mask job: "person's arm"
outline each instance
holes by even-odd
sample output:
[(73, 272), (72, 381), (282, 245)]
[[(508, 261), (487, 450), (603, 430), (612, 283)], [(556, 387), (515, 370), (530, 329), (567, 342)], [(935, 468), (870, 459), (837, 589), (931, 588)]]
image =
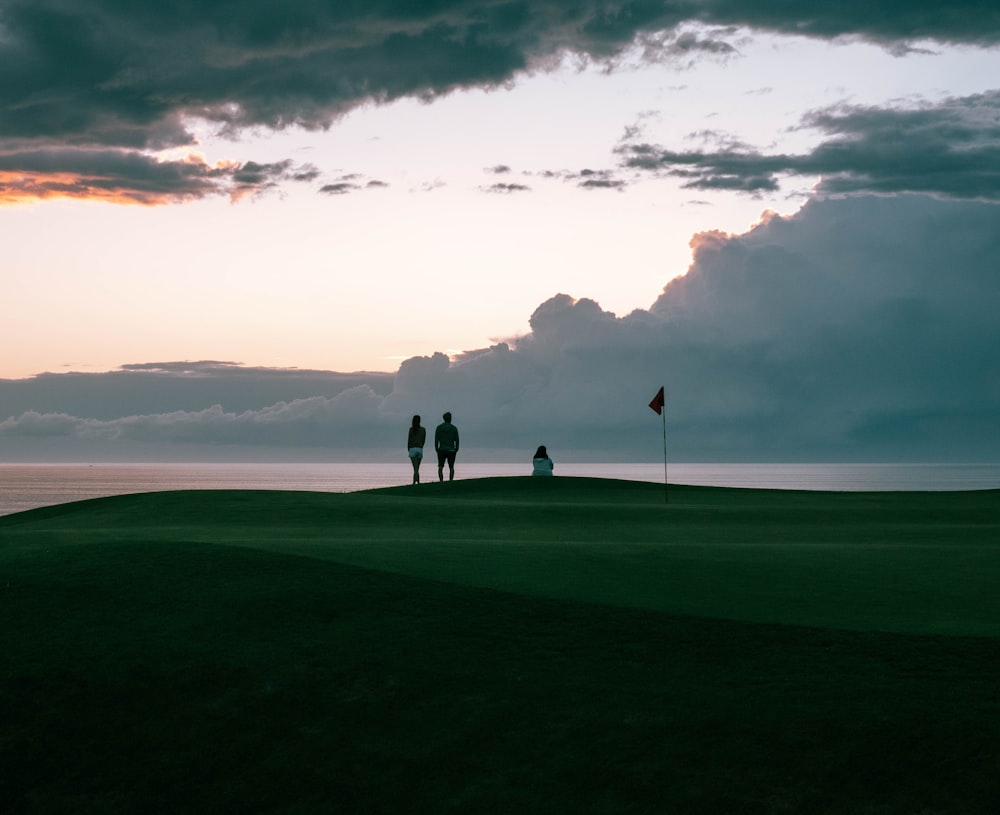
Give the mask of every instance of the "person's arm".
[(459, 449), (459, 433), (457, 427), (454, 429), (455, 449), (456, 454)]

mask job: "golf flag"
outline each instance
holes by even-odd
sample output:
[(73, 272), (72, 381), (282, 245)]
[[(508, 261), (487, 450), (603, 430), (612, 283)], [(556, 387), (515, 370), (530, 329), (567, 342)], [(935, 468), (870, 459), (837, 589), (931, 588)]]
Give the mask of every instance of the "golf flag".
[(664, 388), (662, 385), (653, 399), (648, 406), (660, 416), (665, 405)]

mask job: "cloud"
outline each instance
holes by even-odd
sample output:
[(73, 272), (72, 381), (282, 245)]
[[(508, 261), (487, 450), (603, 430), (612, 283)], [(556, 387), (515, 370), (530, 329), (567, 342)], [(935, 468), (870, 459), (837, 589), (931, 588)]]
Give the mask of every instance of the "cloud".
[(346, 390), (331, 398), (318, 396), (274, 404), (261, 409), (238, 412), (225, 411), (219, 404), (197, 411), (184, 411), (128, 416), (111, 420), (84, 419), (61, 414), (42, 414), (33, 410), (0, 423), (0, 436), (41, 438), (50, 437), (117, 444), (135, 442), (139, 443), (300, 447), (372, 446), (380, 441), (376, 428), (375, 410), (381, 398), (366, 384)]
[(704, 30), (681, 23), (671, 29), (652, 32), (639, 32), (636, 37), (640, 60), (645, 63), (665, 63), (682, 70), (692, 68), (698, 63), (708, 58), (723, 62), (738, 55), (738, 49), (731, 41), (735, 36), (742, 40), (748, 38), (733, 27)]
[(563, 170), (546, 170), (536, 173), (526, 172), (525, 175), (536, 175), (544, 179), (560, 181), (573, 184), (581, 188), (590, 190), (597, 189), (609, 189), (621, 191), (627, 187), (628, 182), (622, 178), (616, 177), (615, 171), (603, 169), (599, 170), (585, 168), (579, 171)]
[[(543, 170), (539, 172), (527, 171), (521, 172), (522, 176), (539, 178), (549, 181), (561, 181), (567, 184), (574, 184), (582, 189), (591, 190), (623, 190), (628, 186), (628, 182), (616, 176), (615, 170), (593, 170), (586, 168), (582, 170)], [(532, 189), (528, 185), (509, 182), (498, 182), (478, 188), (484, 192), (501, 193), (526, 192)], [(513, 171), (505, 164), (499, 164), (494, 167), (489, 167), (484, 171), (494, 175), (506, 175)], [(625, 131), (639, 133), (638, 128)]]
[(434, 180), (421, 182), (418, 187), (411, 187), (410, 192), (416, 192), (429, 193), (446, 187), (448, 183), (439, 178), (435, 178)]
[(623, 179), (615, 178), (610, 171), (596, 171), (584, 169), (576, 178), (578, 186), (585, 189), (611, 189), (621, 191), (627, 186), (627, 182)]
[[(929, 193), (945, 197), (1000, 201), (1000, 90), (987, 93), (906, 107), (887, 108), (840, 105), (808, 113), (799, 128), (818, 131), (825, 138), (809, 152), (802, 154), (763, 153), (738, 142), (721, 143), (715, 150), (675, 151), (636, 140), (634, 131), (616, 148), (626, 168), (682, 178), (686, 187), (696, 189), (726, 189), (752, 193), (777, 190), (785, 177), (821, 177), (817, 190), (823, 193)], [(712, 133), (693, 134), (704, 138)]]
[[(858, 37), (902, 51), (921, 40), (989, 46), (1000, 42), (1000, 10), (976, 0), (898, 2), (889, 7), (863, 2), (779, 4), (746, 0), (684, 0), (668, 3), (634, 0), (613, 4), (588, 0), (496, 3), (490, 0), (446, 4), (388, 1), (377, 5), (291, 1), (279, 5), (263, 0), (218, 0), (184, 5), (141, 0), (126, 4), (97, 0), (7, 0), (0, 11), (0, 150), (7, 158), (6, 197), (17, 198), (90, 194), (107, 201), (147, 201), (162, 193), (163, 180), (147, 193), (150, 157), (160, 151), (196, 145), (191, 123), (199, 120), (233, 136), (249, 128), (324, 128), (357, 106), (408, 97), (429, 100), (460, 89), (500, 87), (526, 72), (552, 68), (569, 55), (610, 64), (635, 47), (646, 62), (702, 55), (725, 56), (735, 51), (730, 39), (748, 30), (829, 39)], [(179, 200), (219, 192), (211, 176), (170, 186), (162, 200)], [(91, 177), (85, 168), (116, 157), (136, 173)], [(49, 150), (63, 157), (58, 168), (32, 178), (31, 165)], [(23, 185), (16, 181), (20, 170), (30, 175)]]
[(515, 183), (495, 183), (487, 187), (481, 187), (480, 189), (486, 192), (491, 193), (507, 194), (530, 191), (531, 187), (523, 184)]
[(319, 191), (324, 194), (337, 195), (341, 195), (361, 189), (362, 188), (357, 185), (346, 182), (336, 182), (322, 186)]
[(290, 160), (268, 164), (223, 162), (211, 165), (195, 152), (180, 160), (161, 160), (154, 156), (118, 149), (47, 148), (38, 150), (6, 151), (0, 147), (0, 204), (60, 197), (149, 205), (172, 203), (225, 194), (234, 200), (263, 193), (287, 181), (309, 181), (315, 178), (315, 169), (308, 165), (295, 166)]
[(320, 193), (331, 195), (342, 195), (365, 189), (375, 189), (387, 187), (387, 183), (373, 179), (369, 179), (360, 173), (350, 173), (339, 177), (332, 182), (324, 185), (318, 189)]
[(617, 317), (592, 300), (560, 294), (537, 306), (527, 335), (453, 357), (440, 353), (404, 361), (395, 376), (245, 369), (226, 363), (151, 364), (104, 375), (50, 375), (0, 386), (0, 404), (23, 404), (30, 384), (33, 406), (0, 422), (0, 442), (28, 454), (46, 439), (59, 444), (77, 440), (123, 450), (128, 444), (212, 445), (215, 452), (280, 444), (305, 456), (365, 447), (372, 457), (397, 450), (411, 414), (420, 413), (429, 425), (445, 409), (453, 411), (469, 454), (503, 448), (515, 457), (545, 443), (559, 460), (655, 460), (659, 454), (658, 424), (646, 405), (661, 384), (666, 388), (669, 445), (675, 460), (770, 461), (996, 460), (1000, 455), (1000, 293), (995, 282), (1000, 260), (1000, 206), (972, 201), (947, 201), (924, 195), (813, 200), (792, 216), (767, 215), (744, 235), (705, 232), (692, 238), (693, 262), (686, 275), (669, 282), (651, 307)]
[(385, 373), (337, 373), (311, 370), (253, 367), (232, 362), (203, 360), (138, 363), (122, 365), (120, 370), (104, 373), (46, 373), (20, 380), (0, 380), (0, 419), (33, 411), (40, 414), (63, 413), (105, 421), (131, 415), (198, 411), (218, 403), (225, 411), (239, 413), (284, 401), (320, 396), (331, 398), (345, 390), (364, 385), (383, 396), (391, 391), (393, 376)]
[(591, 300), (558, 295), (534, 311), (529, 335), (448, 366), (441, 357), (402, 368), (385, 407), (397, 400), (448, 402), (457, 415), (496, 446), (504, 439), (525, 448), (541, 442), (570, 453), (581, 448), (626, 458), (651, 449), (646, 403), (660, 384), (666, 385), (674, 455), (699, 460), (995, 458), (1000, 450), (1000, 327), (994, 316), (1000, 302), (994, 271), (1000, 263), (1000, 207), (972, 202), (944, 202), (925, 196), (904, 196), (892, 201), (876, 197), (810, 202), (794, 217), (769, 216), (745, 235), (703, 234), (693, 239), (694, 261), (686, 276), (671, 282), (651, 308), (617, 318)]

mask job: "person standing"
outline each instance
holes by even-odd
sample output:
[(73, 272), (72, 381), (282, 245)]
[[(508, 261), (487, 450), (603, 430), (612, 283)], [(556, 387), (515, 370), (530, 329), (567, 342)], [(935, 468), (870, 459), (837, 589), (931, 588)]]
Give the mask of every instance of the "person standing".
[(435, 447), (438, 458), (438, 471), (439, 481), (443, 481), (443, 469), (446, 461), (449, 467), (449, 481), (454, 480), (454, 470), (455, 458), (459, 448), (459, 431), (452, 423), (452, 416), (451, 412), (445, 412), (442, 417), (444, 421), (438, 425), (435, 431)]
[(546, 447), (544, 445), (539, 446), (533, 457), (533, 476), (553, 476), (554, 464), (547, 452)]
[(419, 415), (414, 415), (408, 433), (407, 447), (409, 456), (413, 469), (413, 478), (412, 485), (420, 484), (419, 470), (423, 455), (423, 449), (426, 439), (426, 428), (421, 426), (421, 419)]

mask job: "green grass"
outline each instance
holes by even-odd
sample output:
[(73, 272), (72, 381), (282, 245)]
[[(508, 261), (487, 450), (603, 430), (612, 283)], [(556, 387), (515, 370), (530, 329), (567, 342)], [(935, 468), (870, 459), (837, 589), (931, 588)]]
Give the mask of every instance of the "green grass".
[(40, 509), (0, 519), (0, 807), (2, 813), (190, 812), (972, 813), (1000, 810), (1000, 599), (1000, 492), (842, 494), (672, 487), (668, 506), (658, 485), (584, 479), (510, 478), (355, 493), (183, 492), (125, 496)]

